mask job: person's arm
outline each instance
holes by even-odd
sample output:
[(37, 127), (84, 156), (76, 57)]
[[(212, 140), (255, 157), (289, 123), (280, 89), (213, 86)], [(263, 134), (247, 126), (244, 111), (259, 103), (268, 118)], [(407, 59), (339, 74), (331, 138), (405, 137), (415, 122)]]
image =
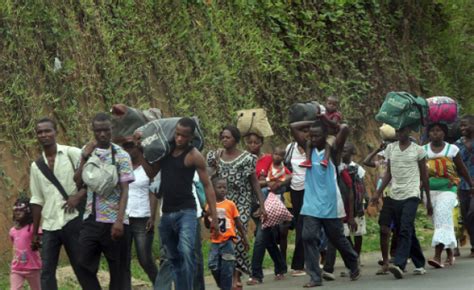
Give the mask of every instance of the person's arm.
[(260, 206), (260, 211), (262, 220), (265, 220), (267, 216), (267, 214), (264, 205), (264, 201), (263, 194), (261, 191), (261, 189), (257, 178), (255, 172), (253, 172), (249, 177), (250, 182), (252, 186), (254, 194), (255, 194)]
[(117, 240), (121, 237), (123, 236), (123, 225), (128, 198), (129, 183), (127, 182), (120, 182), (121, 193), (120, 197), (118, 215), (117, 213), (117, 218), (112, 227), (111, 232), (112, 240)]
[(470, 193), (473, 194), (474, 194), (474, 190), (472, 178), (470, 176), (466, 166), (465, 165), (459, 153), (454, 157), (454, 159), (453, 160), (456, 166), (457, 171), (459, 174), (466, 182), (470, 187)]
[(374, 150), (370, 153), (366, 157), (363, 161), (363, 164), (368, 167), (372, 167), (372, 168), (376, 167), (376, 165), (373, 159), (379, 152), (383, 151), (386, 147), (386, 143), (380, 143), (382, 144), (378, 148)]
[(218, 224), (216, 209), (216, 198), (214, 189), (210, 181), (205, 162), (204, 158), (198, 150), (194, 149), (191, 156), (194, 162), (193, 163), (199, 176), (200, 181), (203, 185), (205, 193), (208, 206), (208, 211), (211, 218), (211, 229), (215, 229), (212, 232), (215, 238), (217, 238), (219, 234), (218, 229), (219, 229)]
[(74, 175), (74, 180), (77, 186), (81, 188), (82, 182), (82, 171), (85, 164), (95, 149), (97, 145), (97, 143), (95, 140), (90, 142), (84, 147), (82, 151), (79, 165)]
[(86, 187), (83, 187), (79, 189), (76, 194), (69, 196), (62, 207), (63, 208), (64, 208), (67, 213), (73, 213), (76, 208), (85, 197), (86, 199), (87, 194), (87, 190)]
[(40, 174), (39, 170), (33, 162), (30, 168), (30, 186), (31, 198), (30, 202), (32, 210), (33, 222), (33, 235), (32, 248), (38, 246), (39, 246), (40, 240), (39, 230), (41, 219), (42, 213), (42, 209), (44, 202), (44, 197), (41, 189), (41, 185), (38, 179), (38, 174)]
[(423, 189), (424, 189), (426, 196), (426, 207), (428, 215), (430, 216), (433, 214), (433, 210), (431, 200), (429, 182), (429, 177), (426, 162), (426, 158), (424, 158), (418, 161), (418, 165), (420, 172), (421, 180)]
[(336, 138), (335, 142), (333, 146), (333, 150), (335, 150), (336, 155), (335, 153), (336, 158), (335, 159), (335, 164), (336, 166), (340, 164), (341, 160), (342, 152), (345, 144), (349, 135), (350, 131), (349, 127), (345, 124), (340, 124), (340, 129), (337, 135), (336, 134)]
[(371, 201), (370, 201), (372, 205), (378, 205), (379, 200), (382, 196), (382, 194), (383, 192), (390, 182), (392, 178), (391, 172), (390, 159), (387, 162), (387, 169), (382, 179), (382, 183), (380, 187), (378, 188), (377, 189), (375, 194), (371, 199)]
[(145, 172), (150, 179), (152, 179), (159, 173), (160, 169), (160, 167), (159, 162), (156, 162), (153, 164), (148, 163), (145, 159), (146, 158), (142, 158), (140, 164), (142, 166), (145, 171)]
[(155, 224), (157, 208), (158, 200), (153, 192), (150, 191), (149, 193), (150, 209), (150, 217), (147, 222), (146, 226), (146, 230), (147, 232), (153, 230), (154, 228), (154, 224)]
[(249, 249), (249, 244), (246, 233), (245, 229), (240, 219), (240, 217), (235, 217), (234, 220), (236, 227), (239, 233), (246, 251), (250, 250)]
[(318, 115), (320, 119), (320, 120), (328, 126), (334, 128), (338, 128), (340, 125), (341, 120), (338, 118), (337, 120), (333, 120), (329, 119), (327, 115), (325, 114), (320, 114)]

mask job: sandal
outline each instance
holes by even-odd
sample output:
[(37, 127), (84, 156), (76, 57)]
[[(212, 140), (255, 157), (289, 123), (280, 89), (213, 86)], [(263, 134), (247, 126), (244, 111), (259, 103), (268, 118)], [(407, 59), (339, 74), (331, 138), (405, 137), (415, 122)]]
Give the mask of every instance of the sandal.
[[(250, 277), (248, 281), (245, 283), (249, 286), (258, 285), (258, 284), (262, 284), (262, 281), (258, 279)], [(236, 288), (237, 287), (242, 287), (241, 283), (240, 286), (239, 286), (237, 282), (236, 284)]]
[(388, 268), (385, 268), (383, 267), (379, 269), (375, 274), (378, 275), (388, 275), (389, 273)]
[(428, 262), (429, 265), (437, 269), (444, 268), (444, 265), (437, 261), (433, 259), (429, 259)]
[(276, 274), (274, 278), (275, 281), (285, 280), (286, 279), (284, 275), (285, 274)]
[(309, 282), (304, 285), (303, 284), (303, 288), (311, 288), (315, 287), (322, 286), (322, 283), (320, 282), (315, 282), (311, 281), (313, 282)]
[(455, 262), (455, 258), (454, 255), (450, 260), (449, 256), (447, 259), (446, 257), (445, 264), (445, 265), (449, 266), (453, 266)]

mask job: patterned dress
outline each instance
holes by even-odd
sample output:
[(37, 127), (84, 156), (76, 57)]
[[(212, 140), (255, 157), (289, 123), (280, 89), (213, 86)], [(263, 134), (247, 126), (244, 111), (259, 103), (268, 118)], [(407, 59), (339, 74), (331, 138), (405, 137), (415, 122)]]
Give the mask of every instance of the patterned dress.
[[(228, 193), (226, 198), (233, 201), (236, 205), (240, 214), (241, 222), (246, 230), (250, 218), (251, 210), (251, 206), (254, 197), (251, 183), (249, 177), (255, 172), (256, 164), (256, 156), (251, 154), (248, 152), (243, 152), (232, 161), (224, 161), (216, 155), (218, 151), (210, 151), (207, 156), (207, 162), (209, 167), (215, 168), (215, 164), (217, 164), (217, 174), (218, 176), (227, 180)], [(236, 245), (236, 269), (244, 273), (249, 273), (250, 269), (250, 264), (247, 253), (239, 236)]]

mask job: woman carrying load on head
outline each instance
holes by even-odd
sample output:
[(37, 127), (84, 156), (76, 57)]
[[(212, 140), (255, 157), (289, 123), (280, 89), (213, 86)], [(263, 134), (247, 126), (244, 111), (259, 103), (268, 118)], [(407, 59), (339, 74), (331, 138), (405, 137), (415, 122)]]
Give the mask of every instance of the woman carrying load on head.
[(443, 249), (447, 250), (447, 257), (445, 264), (450, 265), (454, 265), (454, 260), (453, 249), (457, 247), (457, 242), (454, 229), (453, 214), (453, 210), (457, 203), (457, 187), (460, 181), (459, 175), (463, 177), (472, 188), (473, 184), (466, 167), (463, 162), (459, 153), (459, 149), (456, 145), (450, 144), (444, 141), (448, 131), (447, 125), (436, 123), (428, 126), (428, 133), (430, 142), (424, 146), (428, 155), (427, 160), (431, 196), (433, 208), (433, 221), (435, 229), (432, 240), (432, 246), (435, 247), (435, 256), (427, 262), (435, 268), (443, 268), (444, 264), (441, 261), (441, 256)]
[[(227, 180), (228, 186), (228, 193), (227, 198), (233, 201), (236, 205), (239, 211), (241, 220), (246, 229), (250, 218), (252, 201), (256, 199), (260, 205), (264, 204), (262, 195), (256, 173), (256, 156), (246, 151), (242, 151), (237, 147), (241, 139), (241, 135), (238, 129), (234, 126), (227, 125), (220, 133), (220, 138), (223, 148), (208, 153), (207, 160), (209, 170), (216, 175)], [(250, 274), (250, 263), (242, 241), (238, 238), (235, 249), (236, 263), (234, 274), (234, 286), (239, 287), (243, 287), (240, 279), (241, 273)], [(266, 218), (265, 208), (261, 206), (260, 210), (262, 219)]]

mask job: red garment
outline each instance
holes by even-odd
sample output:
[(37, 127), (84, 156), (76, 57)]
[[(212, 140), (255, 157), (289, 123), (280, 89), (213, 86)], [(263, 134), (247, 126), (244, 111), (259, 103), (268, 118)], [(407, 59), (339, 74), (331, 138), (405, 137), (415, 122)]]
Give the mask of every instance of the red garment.
[(257, 179), (261, 177), (266, 177), (268, 174), (269, 169), (273, 161), (272, 159), (272, 155), (270, 154), (265, 154), (257, 160), (256, 165), (256, 171)]
[(337, 121), (335, 122), (339, 123), (341, 122), (343, 118), (342, 119), (342, 115), (339, 111), (335, 111), (331, 113), (327, 112), (326, 113), (327, 118), (332, 121)]

